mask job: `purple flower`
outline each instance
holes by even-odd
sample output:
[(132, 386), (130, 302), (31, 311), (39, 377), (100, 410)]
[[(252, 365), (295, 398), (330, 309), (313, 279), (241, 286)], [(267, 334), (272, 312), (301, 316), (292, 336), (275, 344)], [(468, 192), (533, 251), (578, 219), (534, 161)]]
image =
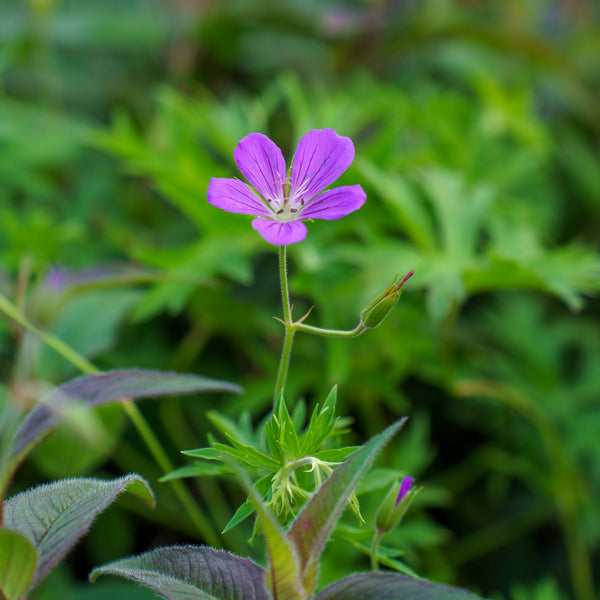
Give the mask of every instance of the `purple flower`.
[(407, 476), (403, 478), (394, 506), (397, 507), (410, 490), (414, 481), (413, 477)]
[(252, 226), (269, 243), (281, 246), (299, 242), (305, 238), (307, 231), (303, 221), (314, 219), (336, 220), (362, 207), (367, 197), (360, 185), (344, 186), (324, 191), (331, 184), (349, 167), (354, 158), (354, 146), (350, 139), (339, 135), (331, 129), (309, 131), (303, 136), (296, 150), (289, 177), (281, 150), (265, 134), (251, 133), (240, 141), (234, 152), (235, 163), (252, 186), (233, 178), (211, 178), (208, 190), (208, 202), (228, 212), (255, 215)]

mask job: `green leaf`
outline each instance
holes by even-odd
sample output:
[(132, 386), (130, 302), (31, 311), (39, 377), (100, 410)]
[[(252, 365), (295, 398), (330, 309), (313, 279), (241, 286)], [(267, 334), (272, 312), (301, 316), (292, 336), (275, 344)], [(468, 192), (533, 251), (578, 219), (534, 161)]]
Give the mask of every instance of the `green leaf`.
[(254, 505), (250, 499), (246, 499), (246, 501), (241, 504), (235, 512), (222, 531), (222, 535), (228, 532), (254, 513)]
[(166, 482), (178, 479), (195, 477), (212, 476), (216, 476), (223, 475), (231, 471), (225, 466), (221, 464), (212, 462), (202, 462), (198, 461), (193, 464), (179, 467), (159, 478), (159, 482)]
[[(223, 534), (232, 529), (252, 514), (254, 513), (254, 505), (251, 498), (248, 498), (244, 503), (240, 505), (230, 520), (226, 525), (222, 532)], [(254, 483), (254, 487), (260, 496), (264, 498), (271, 486), (273, 475), (269, 474)]]
[(350, 455), (354, 452), (360, 449), (360, 446), (347, 446), (342, 448), (336, 449), (325, 450), (313, 453), (315, 457), (323, 461), (332, 462), (332, 463), (344, 461)]
[(276, 419), (279, 427), (279, 445), (285, 452), (297, 458), (302, 456), (300, 448), (300, 444), (294, 423), (293, 422), (282, 394), (281, 393), (273, 409), (273, 419)]
[(37, 552), (35, 548), (27, 538), (21, 534), (10, 529), (0, 528), (0, 595), (7, 600), (19, 600), (23, 598), (32, 583), (36, 568), (37, 558)]
[(250, 446), (242, 444), (233, 437), (227, 434), (227, 437), (234, 447), (246, 455), (248, 464), (254, 464), (259, 467), (274, 470), (279, 469), (280, 464), (272, 458)]
[(128, 475), (118, 479), (107, 481), (95, 479), (74, 479), (55, 482), (37, 487), (17, 495), (7, 501), (4, 506), (4, 522), (6, 526), (24, 535), (36, 547), (39, 556), (33, 582), (36, 583), (52, 569), (88, 530), (94, 519), (114, 501), (124, 491), (135, 494), (153, 507), (154, 499), (148, 484), (138, 475)]
[(286, 536), (292, 542), (299, 554), (303, 585), (311, 594), (316, 584), (318, 564), (318, 559), (342, 511), (361, 478), (370, 466), (378, 453), (403, 425), (407, 419), (402, 419), (389, 427), (384, 431), (373, 438), (363, 447), (352, 455), (337, 468), (307, 503), (292, 524)]
[(316, 596), (314, 600), (379, 600), (383, 599), (388, 600), (478, 600), (479, 597), (465, 590), (410, 577), (395, 573), (388, 573), (375, 572), (371, 573), (352, 575), (327, 587)]
[(182, 454), (198, 458), (202, 458), (208, 460), (222, 460), (222, 453), (218, 450), (212, 447), (206, 447), (197, 449), (182, 451)]
[(0, 498), (15, 470), (37, 444), (54, 429), (61, 420), (68, 416), (70, 412), (82, 407), (98, 406), (125, 398), (134, 399), (145, 397), (156, 397), (166, 395), (214, 391), (241, 392), (240, 388), (233, 384), (199, 376), (136, 369), (111, 371), (100, 375), (88, 375), (74, 379), (60, 386), (30, 412), (15, 435), (7, 452), (7, 458), (0, 471)]
[(168, 600), (271, 600), (271, 596), (265, 584), (264, 569), (249, 559), (237, 557), (227, 552), (206, 547), (182, 546), (158, 548), (140, 555), (118, 560), (94, 569), (90, 575), (92, 582), (100, 575), (117, 575), (149, 587)]
[(221, 433), (227, 437), (232, 437), (244, 444), (247, 445), (251, 444), (251, 441), (245, 431), (244, 431), (232, 420), (216, 411), (209, 411), (206, 415), (210, 421)]
[(264, 430), (268, 445), (271, 452), (275, 460), (279, 462), (283, 462), (283, 456), (280, 445), (279, 440), (279, 428), (272, 418), (271, 420), (265, 422)]
[(244, 447), (240, 450), (221, 443), (214, 443), (213, 447), (218, 450), (239, 462), (253, 467), (265, 469), (273, 469), (272, 465), (268, 464), (265, 464), (265, 460), (263, 460), (262, 456), (256, 456), (262, 454), (249, 447)]
[(335, 415), (335, 409), (337, 397), (337, 386), (334, 386), (329, 393), (322, 408), (317, 405), (312, 414), (308, 429), (301, 437), (300, 442), (302, 455), (308, 455), (313, 454), (318, 451), (322, 444), (334, 428), (337, 419)]

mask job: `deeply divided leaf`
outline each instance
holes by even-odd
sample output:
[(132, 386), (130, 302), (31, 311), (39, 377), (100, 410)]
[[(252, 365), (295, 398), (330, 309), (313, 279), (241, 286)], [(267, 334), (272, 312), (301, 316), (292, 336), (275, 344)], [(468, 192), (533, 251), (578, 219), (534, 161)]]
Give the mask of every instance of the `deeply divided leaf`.
[(30, 412), (13, 439), (7, 453), (7, 459), (0, 472), (0, 496), (17, 467), (38, 443), (56, 427), (67, 415), (80, 408), (98, 406), (125, 398), (134, 399), (159, 396), (214, 391), (241, 392), (239, 387), (229, 383), (199, 376), (137, 369), (111, 371), (100, 375), (87, 375), (70, 381), (60, 386)]
[(10, 529), (0, 528), (0, 597), (10, 600), (19, 600), (24, 597), (32, 582), (35, 572), (37, 560), (37, 552), (32, 543), (23, 535)]
[(93, 582), (99, 575), (116, 575), (142, 584), (149, 587), (168, 600), (271, 600), (271, 596), (265, 584), (264, 569), (249, 559), (237, 557), (227, 552), (206, 547), (184, 546), (176, 546), (155, 549), (140, 555), (119, 560), (97, 568), (89, 575)]
[(316, 596), (314, 600), (451, 600), (480, 600), (479, 597), (465, 590), (410, 577), (395, 573), (387, 573), (376, 572), (353, 575), (341, 580), (327, 587)]
[(293, 543), (299, 555), (304, 588), (311, 592), (316, 584), (318, 559), (342, 511), (361, 478), (370, 466), (376, 456), (383, 447), (397, 432), (407, 419), (402, 419), (386, 429), (353, 454), (333, 472), (329, 478), (309, 500), (292, 524), (286, 536)]
[(322, 407), (316, 406), (312, 414), (310, 422), (308, 427), (301, 439), (302, 449), (302, 455), (313, 454), (318, 451), (325, 439), (329, 436), (335, 425), (337, 419), (335, 415), (335, 409), (337, 398), (337, 386), (334, 386), (328, 395)]
[(118, 479), (106, 481), (95, 479), (75, 479), (59, 481), (37, 487), (26, 491), (8, 500), (4, 506), (4, 522), (5, 526), (18, 532), (27, 538), (37, 550), (38, 558), (33, 584), (37, 582), (47, 574), (88, 530), (94, 519), (114, 501), (118, 495), (126, 491), (133, 493), (152, 505), (154, 501), (152, 493), (146, 482), (138, 475), (128, 475)]

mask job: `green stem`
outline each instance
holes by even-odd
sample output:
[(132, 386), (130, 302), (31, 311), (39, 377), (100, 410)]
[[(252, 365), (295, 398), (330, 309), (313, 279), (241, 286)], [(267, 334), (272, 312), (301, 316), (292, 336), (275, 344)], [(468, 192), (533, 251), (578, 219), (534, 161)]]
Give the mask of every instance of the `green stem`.
[(359, 336), (367, 330), (362, 321), (352, 330), (341, 330), (321, 328), (303, 323), (304, 317), (295, 322), (293, 321), (289, 295), (286, 246), (279, 246), (279, 262), (281, 289), (282, 294), (283, 322), (285, 329), (284, 339), (274, 392), (274, 402), (278, 399), (285, 387), (289, 367), (294, 336), (297, 330), (316, 335), (343, 338), (351, 338)]
[(378, 554), (379, 550), (379, 546), (382, 536), (380, 532), (376, 529), (374, 533), (372, 542), (370, 555), (371, 559), (371, 567), (372, 571), (377, 571), (379, 567)]
[[(4, 296), (0, 294), (0, 310), (13, 320), (42, 339), (49, 346), (85, 374), (102, 374), (102, 371), (53, 334), (42, 331), (32, 324), (18, 308)], [(127, 414), (148, 448), (159, 468), (164, 472), (172, 471), (174, 467), (155, 434), (135, 404), (129, 400), (124, 400), (122, 403)], [(200, 533), (208, 543), (216, 546), (220, 545), (218, 537), (199, 508), (190, 492), (180, 480), (174, 480), (170, 482), (176, 494)]]
[[(155, 434), (139, 409), (131, 400), (126, 399), (121, 402), (125, 411), (137, 430), (162, 472), (167, 473), (173, 470), (174, 466), (167, 455)], [(209, 544), (213, 546), (220, 546), (219, 540), (205, 516), (199, 509), (194, 499), (187, 488), (180, 479), (170, 481), (174, 490), (195, 526)]]
[(280, 246), (279, 251), (279, 262), (282, 297), (283, 316), (284, 316), (283, 322), (285, 329), (284, 341), (276, 381), (274, 395), (274, 402), (277, 400), (284, 389), (288, 373), (294, 336), (296, 328), (292, 320), (291, 308), (289, 296), (289, 291), (287, 269), (287, 263), (286, 246)]
[(318, 327), (306, 324), (302, 322), (297, 322), (293, 324), (296, 330), (314, 334), (317, 335), (329, 337), (348, 338), (358, 337), (368, 329), (360, 322), (353, 330), (339, 330), (323, 328)]
[(2, 295), (0, 293), (0, 311), (4, 312), (7, 316), (23, 327), (36, 335), (63, 357), (81, 371), (90, 374), (99, 374), (101, 371), (57, 337), (50, 333), (45, 332), (39, 329), (28, 320), (19, 309), (19, 308)]

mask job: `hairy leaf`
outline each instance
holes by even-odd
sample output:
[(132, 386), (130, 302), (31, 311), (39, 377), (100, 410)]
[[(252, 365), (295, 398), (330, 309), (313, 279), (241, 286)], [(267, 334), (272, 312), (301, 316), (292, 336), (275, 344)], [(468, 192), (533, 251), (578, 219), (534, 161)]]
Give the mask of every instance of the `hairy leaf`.
[(138, 582), (151, 588), (168, 600), (271, 600), (271, 596), (266, 586), (264, 569), (249, 559), (237, 557), (230, 553), (206, 547), (184, 546), (159, 548), (140, 555), (119, 560), (97, 568), (89, 575), (92, 582), (100, 575), (116, 575)]
[(124, 491), (133, 493), (152, 505), (154, 501), (152, 493), (146, 482), (138, 475), (128, 475), (118, 479), (107, 481), (95, 479), (74, 479), (58, 481), (28, 490), (8, 500), (4, 507), (4, 521), (6, 526), (22, 534), (37, 548), (38, 559), (33, 582), (37, 582), (47, 574), (88, 530), (95, 518)]
[(37, 553), (35, 548), (28, 539), (19, 533), (10, 529), (0, 528), (0, 597), (10, 600), (19, 600), (24, 596), (31, 584), (34, 576), (37, 559)]
[(304, 588), (311, 594), (316, 584), (318, 559), (342, 511), (361, 478), (365, 473), (378, 453), (403, 425), (406, 419), (402, 419), (389, 427), (384, 431), (373, 438), (363, 447), (352, 455), (334, 471), (328, 479), (310, 499), (293, 522), (287, 534), (287, 538), (292, 541), (299, 554)]
[(455, 600), (479, 600), (479, 597), (465, 590), (410, 577), (395, 573), (387, 573), (376, 572), (353, 575), (341, 580), (327, 587), (316, 596), (314, 600)]
[(60, 386), (30, 412), (13, 439), (7, 453), (7, 460), (0, 473), (0, 496), (15, 470), (36, 445), (57, 426), (60, 421), (72, 411), (82, 407), (98, 406), (124, 398), (156, 397), (165, 395), (215, 391), (241, 392), (239, 387), (229, 383), (198, 376), (137, 369), (112, 371), (99, 375), (88, 375), (74, 379)]

